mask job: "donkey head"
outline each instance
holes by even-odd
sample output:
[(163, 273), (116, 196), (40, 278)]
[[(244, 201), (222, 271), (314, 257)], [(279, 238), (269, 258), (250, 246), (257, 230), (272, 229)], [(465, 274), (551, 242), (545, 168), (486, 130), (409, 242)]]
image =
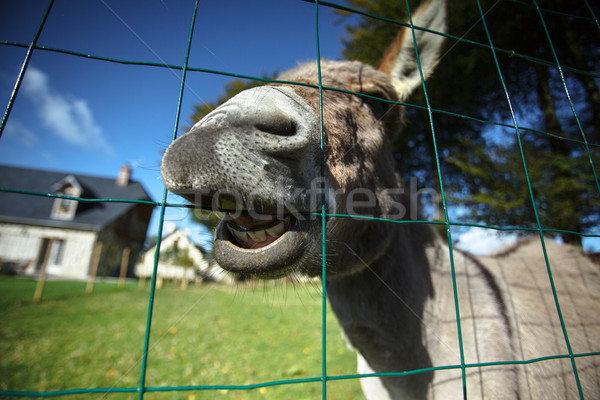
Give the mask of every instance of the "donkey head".
[[(407, 27), (401, 30), (377, 70), (359, 62), (321, 60), (322, 98), (318, 93), (318, 62), (307, 63), (282, 74), (277, 80), (294, 83), (276, 83), (243, 91), (212, 112), (172, 143), (165, 153), (161, 168), (163, 182), (169, 190), (202, 207), (227, 212), (215, 232), (214, 255), (220, 266), (235, 273), (271, 278), (297, 271), (311, 276), (321, 273), (322, 235), (327, 239), (327, 259), (328, 276), (349, 274), (378, 258), (390, 244), (392, 224), (377, 225), (372, 221), (349, 218), (328, 218), (324, 234), (320, 212), (402, 218), (406, 210), (401, 189), (396, 177), (390, 143), (401, 131), (402, 107), (396, 103), (405, 99), (435, 67), (442, 40), (440, 36)], [(439, 31), (445, 29), (445, 6), (443, 1), (429, 1), (413, 15), (413, 25)], [(416, 38), (420, 64), (415, 54), (414, 38)]]

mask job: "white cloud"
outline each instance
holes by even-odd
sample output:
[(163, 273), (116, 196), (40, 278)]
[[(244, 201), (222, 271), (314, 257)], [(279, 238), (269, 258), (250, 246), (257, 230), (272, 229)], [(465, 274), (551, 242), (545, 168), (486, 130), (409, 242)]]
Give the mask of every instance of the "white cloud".
[(114, 150), (105, 139), (102, 129), (94, 120), (93, 114), (86, 100), (63, 95), (53, 90), (49, 82), (48, 76), (42, 70), (30, 67), (25, 75), (22, 87), (25, 93), (32, 101), (43, 124), (59, 137), (72, 144), (86, 149), (99, 149), (110, 155), (114, 154)]
[(37, 144), (38, 139), (34, 132), (29, 129), (19, 122), (13, 119), (9, 119), (7, 124), (5, 128), (5, 134), (7, 139), (11, 139), (19, 142), (25, 146), (31, 148)]
[(475, 228), (470, 228), (469, 230), (459, 236), (456, 246), (458, 248), (476, 255), (486, 255), (505, 246), (515, 243), (517, 239), (517, 235), (504, 233), (489, 229)]

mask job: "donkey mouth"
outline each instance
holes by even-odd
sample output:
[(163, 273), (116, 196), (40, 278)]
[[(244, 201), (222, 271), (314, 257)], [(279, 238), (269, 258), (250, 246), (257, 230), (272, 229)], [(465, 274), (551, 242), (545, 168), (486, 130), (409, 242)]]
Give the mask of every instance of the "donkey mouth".
[(300, 224), (298, 220), (291, 216), (278, 217), (272, 216), (256, 218), (246, 212), (234, 214), (226, 215), (221, 221), (215, 233), (214, 248), (214, 256), (218, 264), (224, 269), (234, 273), (268, 279), (283, 277), (300, 265), (309, 243), (310, 235), (300, 229)]
[(245, 249), (259, 249), (267, 246), (275, 242), (289, 231), (291, 220), (290, 216), (281, 219), (269, 216), (266, 218), (255, 218), (247, 214), (238, 214), (234, 216), (230, 215), (226, 215), (224, 223), (232, 237), (232, 242)]

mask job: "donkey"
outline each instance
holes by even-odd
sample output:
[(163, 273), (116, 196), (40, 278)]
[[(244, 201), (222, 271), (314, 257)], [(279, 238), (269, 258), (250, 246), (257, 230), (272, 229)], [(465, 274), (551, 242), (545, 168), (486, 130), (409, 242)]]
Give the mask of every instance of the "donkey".
[[(390, 142), (402, 131), (402, 101), (434, 71), (443, 37), (421, 30), (403, 27), (383, 58), (378, 70), (358, 62), (321, 60), (322, 108), (318, 89), (318, 62), (306, 63), (282, 74), (278, 80), (297, 84), (275, 83), (241, 92), (209, 114), (178, 139), (164, 153), (161, 170), (165, 187), (199, 206), (229, 211), (216, 229), (213, 248), (216, 261), (224, 269), (240, 275), (269, 279), (300, 273), (309, 276), (321, 276), (325, 259), (326, 293), (350, 347), (356, 349), (361, 383), (367, 399), (451, 399), (462, 398), (509, 399), (578, 398), (580, 393), (590, 398), (600, 398), (600, 356), (587, 354), (600, 348), (600, 282), (598, 268), (570, 247), (546, 244), (566, 327), (562, 328), (539, 241), (530, 241), (502, 255), (480, 259), (452, 249), (427, 224), (406, 222), (413, 202), (395, 173)], [(445, 0), (428, 0), (412, 16), (413, 25), (444, 32), (446, 23)], [(356, 214), (400, 220), (404, 223), (350, 217)], [(544, 360), (544, 356), (562, 355), (559, 359)], [(416, 58), (414, 34), (420, 65)]]

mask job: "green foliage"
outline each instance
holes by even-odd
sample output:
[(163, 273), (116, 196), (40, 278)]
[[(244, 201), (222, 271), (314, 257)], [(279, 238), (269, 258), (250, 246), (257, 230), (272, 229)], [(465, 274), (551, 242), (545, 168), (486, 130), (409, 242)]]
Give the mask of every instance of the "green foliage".
[(163, 261), (174, 265), (186, 267), (193, 267), (194, 263), (193, 259), (189, 256), (189, 249), (185, 248), (180, 248), (176, 246), (171, 246), (165, 250), (161, 251), (161, 258)]
[[(347, 38), (342, 39), (345, 48), (342, 53), (345, 59), (352, 60), (359, 60), (374, 67), (378, 66), (383, 54), (396, 35), (400, 26), (373, 18), (361, 17), (358, 23), (354, 25), (346, 25)], [(401, 22), (405, 22), (408, 18), (405, 2), (393, 0), (346, 0), (345, 3), (352, 8), (370, 14), (395, 20)], [(352, 16), (352, 14), (344, 11), (337, 11), (335, 12), (343, 18)], [(408, 2), (413, 12), (420, 1), (412, 0)]]
[[(446, 113), (434, 113), (434, 125), (445, 187), (451, 203), (468, 207), (467, 221), (503, 226), (536, 227), (533, 208), (515, 132)], [(554, 55), (536, 9), (529, 4), (515, 1), (497, 2), (481, 1), (489, 31), (496, 48), (509, 51), (498, 51), (498, 60), (520, 125), (569, 139), (582, 140), (554, 63)], [(520, 129), (521, 138), (536, 205), (543, 227), (584, 233), (600, 223), (600, 199), (586, 149), (581, 145), (551, 136)], [(433, 108), (483, 120), (511, 124), (511, 116), (491, 51), (483, 47), (447, 39), (440, 63), (432, 79), (427, 82), (428, 98)], [(596, 72), (600, 61), (597, 27), (584, 3), (578, 4), (564, 0), (551, 0), (543, 3), (544, 21), (562, 65), (572, 67), (564, 75), (582, 127), (589, 142), (599, 144), (600, 128), (600, 94), (597, 82), (590, 74)], [(394, 145), (399, 169), (406, 180), (415, 175), (429, 187), (437, 187), (438, 176), (429, 121), (424, 111), (407, 107), (407, 127)], [(398, 25), (360, 16), (349, 19), (345, 56), (377, 66), (379, 59), (397, 31)], [(484, 44), (489, 44), (475, 3), (448, 1), (449, 34)], [(346, 0), (347, 5), (362, 11), (401, 21), (406, 19), (405, 2)], [(417, 91), (408, 102), (425, 106), (423, 91)], [(511, 51), (544, 61), (534, 62), (517, 57)], [(592, 159), (598, 166), (598, 151), (592, 146)], [(564, 240), (578, 242), (581, 237), (566, 235)], [(410, 2), (411, 13), (417, 4)], [(596, 16), (600, 10), (594, 5)]]
[(202, 224), (210, 231), (208, 232), (213, 232), (218, 225), (221, 219), (223, 218), (224, 214), (220, 212), (216, 212), (205, 210), (199, 209), (195, 209), (192, 215), (193, 220)]
[[(241, 385), (321, 376), (321, 298), (318, 287), (299, 285), (294, 286), (280, 283), (256, 290), (252, 287), (208, 285), (184, 291), (167, 288), (156, 290), (146, 381), (146, 386)], [(32, 296), (36, 281), (23, 279), (0, 277), (0, 301), (3, 317), (0, 329), (0, 390), (21, 390), (44, 391), (83, 388), (136, 388), (139, 384), (141, 361), (148, 303), (148, 290), (137, 290), (135, 285), (119, 292), (113, 284), (111, 290), (85, 295), (83, 286), (80, 295), (67, 290), (57, 299), (46, 299), (39, 304), (6, 301), (4, 294), (15, 284)], [(146, 393), (144, 399), (213, 399), (218, 397), (241, 399), (309, 399), (321, 397), (321, 382), (242, 390), (207, 390)], [(346, 348), (334, 315), (327, 309), (327, 370), (329, 375), (355, 374), (356, 365), (355, 354)], [(328, 383), (327, 399), (361, 399), (359, 380), (344, 380)], [(69, 399), (112, 399), (135, 398), (137, 394), (101, 394), (71, 395)], [(57, 282), (47, 282), (48, 290), (54, 292)]]
[[(463, 193), (455, 193), (453, 199), (469, 208), (472, 216), (478, 217), (484, 215), (488, 223), (505, 227), (515, 226), (535, 229), (537, 226), (520, 152), (516, 144), (511, 145), (489, 144), (484, 148), (480, 147), (467, 152), (450, 156), (445, 160), (462, 173), (462, 177), (467, 183), (468, 189)], [(526, 137), (523, 141), (528, 173), (536, 203), (536, 208), (544, 227), (552, 226), (571, 227), (570, 230), (582, 232), (583, 227), (580, 221), (585, 221), (587, 212), (598, 208), (598, 203), (594, 180), (585, 157), (557, 153), (535, 147), (536, 141)], [(564, 240), (577, 242), (579, 237), (566, 235)], [(572, 171), (582, 171), (573, 176)], [(476, 192), (470, 189), (479, 188)]]

